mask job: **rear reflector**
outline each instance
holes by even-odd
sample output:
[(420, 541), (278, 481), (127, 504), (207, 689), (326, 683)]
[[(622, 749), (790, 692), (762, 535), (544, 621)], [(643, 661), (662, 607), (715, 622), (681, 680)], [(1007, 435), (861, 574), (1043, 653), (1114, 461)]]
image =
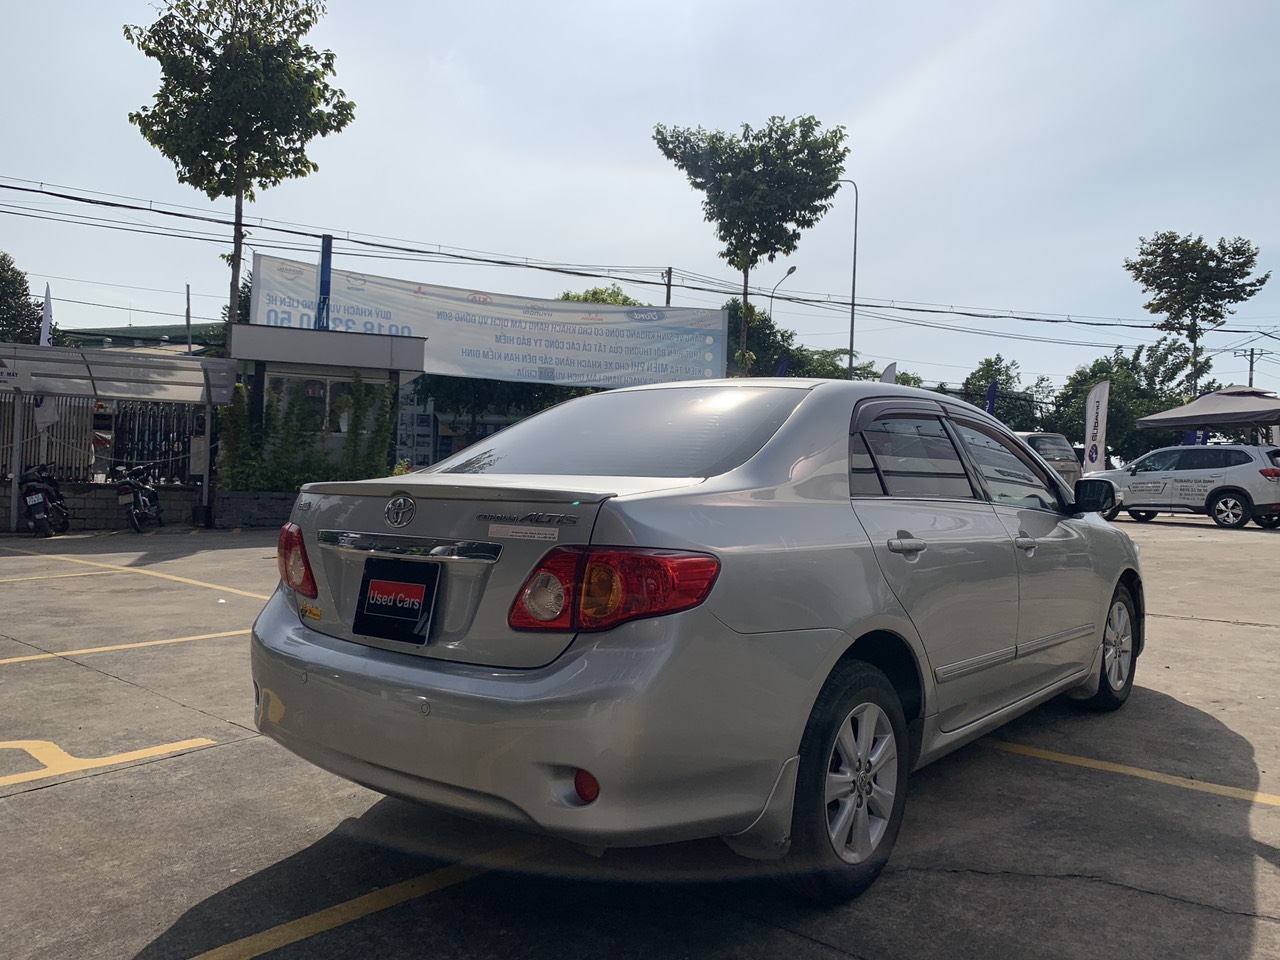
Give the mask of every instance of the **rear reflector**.
[(574, 780), (575, 791), (581, 801), (585, 804), (590, 804), (598, 798), (600, 791), (600, 786), (597, 780), (590, 772), (579, 768), (575, 773)]
[(277, 554), (278, 566), (281, 579), (288, 587), (309, 598), (316, 598), (318, 593), (303, 541), (302, 531), (295, 523), (287, 522), (281, 529), (278, 540)]
[(688, 609), (704, 602), (718, 574), (719, 562), (714, 556), (684, 551), (635, 548), (558, 547), (547, 553), (518, 593), (509, 614), (508, 625), (517, 630), (590, 631), (606, 630), (629, 620), (663, 615)]

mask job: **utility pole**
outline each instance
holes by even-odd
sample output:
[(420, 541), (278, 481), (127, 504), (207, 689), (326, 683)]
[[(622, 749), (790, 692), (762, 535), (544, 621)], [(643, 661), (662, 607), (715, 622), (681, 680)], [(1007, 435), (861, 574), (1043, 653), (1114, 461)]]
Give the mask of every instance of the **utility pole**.
[(1262, 350), (1251, 348), (1247, 351), (1240, 350), (1234, 351), (1234, 357), (1247, 357), (1249, 361), (1249, 369), (1248, 386), (1254, 386), (1254, 371), (1256, 358), (1275, 354), (1274, 351)]
[(673, 268), (669, 266), (665, 272), (665, 281), (666, 293), (665, 306), (671, 306), (672, 290)]

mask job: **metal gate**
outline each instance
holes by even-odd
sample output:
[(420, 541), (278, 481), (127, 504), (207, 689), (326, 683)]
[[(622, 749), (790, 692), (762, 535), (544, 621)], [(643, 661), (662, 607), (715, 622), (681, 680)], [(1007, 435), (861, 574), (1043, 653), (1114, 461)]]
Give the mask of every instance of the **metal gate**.
[(191, 441), (197, 415), (203, 420), (205, 407), (196, 404), (137, 401), (116, 401), (111, 452), (112, 466), (147, 466), (147, 476), (157, 483), (180, 484), (191, 480)]
[[(89, 481), (93, 479), (95, 454), (92, 425), (94, 400), (87, 397), (53, 396), (35, 397), (6, 393), (0, 395), (0, 475), (19, 473), (28, 467), (43, 463), (53, 464), (55, 474), (60, 480)], [(21, 451), (14, 451), (14, 402), (21, 399), (23, 420)], [(41, 432), (40, 423), (46, 424)]]

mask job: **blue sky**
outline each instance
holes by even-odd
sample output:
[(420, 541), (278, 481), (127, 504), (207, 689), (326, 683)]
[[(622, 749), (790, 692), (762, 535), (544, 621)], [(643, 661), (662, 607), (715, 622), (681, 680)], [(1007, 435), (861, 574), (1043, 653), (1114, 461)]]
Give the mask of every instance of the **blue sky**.
[[(847, 175), (859, 184), (856, 348), (866, 357), (953, 384), (995, 352), (1018, 362), (1025, 384), (1044, 374), (1055, 383), (1116, 345), (1153, 342), (1140, 290), (1121, 266), (1143, 237), (1161, 231), (1248, 238), (1261, 248), (1260, 271), (1280, 267), (1280, 134), (1272, 121), (1280, 82), (1280, 6), (1262, 2), (909, 2), (905, 3), (597, 2), (431, 4), (334, 0), (311, 42), (338, 54), (338, 83), (358, 105), (350, 128), (311, 147), (320, 172), (260, 193), (250, 216), (440, 249), (556, 263), (684, 271), (732, 290), (739, 281), (723, 261), (697, 195), (651, 142), (655, 123), (725, 129), (806, 114), (848, 130)], [(8, 95), (0, 109), (0, 187), (49, 185), (230, 217), (231, 206), (178, 183), (172, 167), (126, 120), (156, 92), (159, 69), (124, 40), (121, 25), (153, 21), (153, 7), (133, 0), (50, 0), (9, 10), (0, 49)], [(0, 188), (0, 242), (41, 294), (49, 282), (63, 328), (171, 322), (190, 283), (197, 316), (216, 317), (229, 280), (218, 244), (58, 221), (91, 213), (85, 206)], [(853, 196), (845, 187), (822, 223), (805, 234), (796, 253), (752, 275), (763, 295), (795, 265), (777, 293), (847, 299), (852, 274)], [(531, 270), (415, 260), (358, 260), (348, 255), (339, 266), (418, 281), (546, 298), (601, 282)], [(1245, 382), (1249, 368), (1234, 350), (1261, 349), (1254, 382), (1280, 390), (1280, 277), (1205, 344), (1220, 352), (1212, 374), (1224, 382)], [(848, 311), (777, 301), (774, 318), (815, 349), (848, 345)], [(903, 312), (904, 304), (1061, 319), (1120, 320), (1129, 329)], [(673, 303), (719, 307), (726, 294), (677, 288)], [(102, 213), (146, 231), (162, 221), (149, 213)], [(623, 289), (643, 300), (660, 302), (660, 290), (626, 282)], [(251, 244), (279, 239), (251, 225)]]

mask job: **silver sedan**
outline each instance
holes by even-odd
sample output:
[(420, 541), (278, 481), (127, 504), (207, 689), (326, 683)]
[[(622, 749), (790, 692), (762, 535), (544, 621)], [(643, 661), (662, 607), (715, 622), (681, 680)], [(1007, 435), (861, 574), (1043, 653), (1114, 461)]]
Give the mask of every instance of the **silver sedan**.
[(1128, 537), (1096, 514), (1113, 506), (1111, 484), (1085, 479), (1073, 490), (1008, 429), (972, 406), (926, 391), (871, 382), (745, 379), (626, 388), (576, 399), (531, 417), (415, 475), (304, 486), (278, 544), (282, 582), (253, 627), (252, 658), (258, 727), (286, 748), (327, 770), (387, 794), (600, 848), (719, 837), (744, 856), (771, 861), (799, 892), (822, 901), (848, 900), (871, 884), (890, 858), (912, 771), (1062, 692), (1095, 709), (1115, 710), (1128, 698), (1143, 640), (1143, 593), (1136, 549)]

